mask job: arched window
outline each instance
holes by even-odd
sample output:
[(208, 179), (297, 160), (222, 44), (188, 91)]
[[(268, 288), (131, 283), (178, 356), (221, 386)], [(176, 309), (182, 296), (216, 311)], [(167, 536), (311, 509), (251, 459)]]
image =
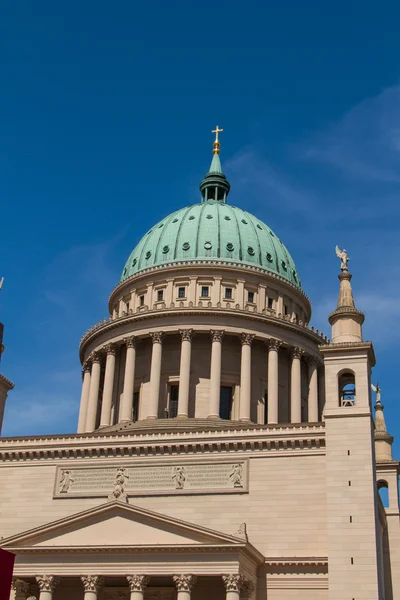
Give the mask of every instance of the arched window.
[(339, 379), (339, 405), (345, 407), (353, 407), (356, 403), (356, 392), (355, 377), (354, 373), (350, 371), (347, 371), (340, 374)]
[(379, 480), (377, 483), (378, 492), (382, 502), (384, 508), (389, 508), (389, 496), (388, 485), (387, 481), (383, 480)]

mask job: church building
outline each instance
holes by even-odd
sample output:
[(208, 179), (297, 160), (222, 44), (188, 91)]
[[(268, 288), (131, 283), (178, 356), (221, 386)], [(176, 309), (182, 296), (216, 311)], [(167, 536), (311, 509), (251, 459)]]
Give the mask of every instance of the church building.
[[(16, 555), (11, 600), (227, 600), (400, 600), (400, 527), (398, 485), (399, 463), (392, 457), (392, 436), (387, 432), (379, 388), (371, 385), (375, 357), (372, 343), (362, 338), (364, 315), (355, 305), (346, 251), (335, 248), (340, 261), (338, 300), (329, 316), (331, 340), (311, 325), (311, 305), (291, 254), (276, 233), (257, 217), (231, 203), (230, 185), (221, 168), (218, 126), (210, 169), (201, 182), (199, 202), (168, 215), (146, 232), (132, 251), (109, 298), (107, 316), (84, 333), (79, 348), (82, 370), (82, 388), (77, 433), (0, 438), (0, 547)], [(0, 374), (0, 418), (12, 383)], [(388, 488), (388, 506), (384, 506), (378, 490)]]

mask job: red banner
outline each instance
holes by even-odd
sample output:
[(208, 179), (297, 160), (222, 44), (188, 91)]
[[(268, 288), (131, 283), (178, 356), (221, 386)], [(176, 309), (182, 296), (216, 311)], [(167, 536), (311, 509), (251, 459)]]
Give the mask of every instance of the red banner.
[(9, 600), (10, 596), (13, 571), (14, 565), (15, 555), (7, 551), (0, 548), (0, 600)]

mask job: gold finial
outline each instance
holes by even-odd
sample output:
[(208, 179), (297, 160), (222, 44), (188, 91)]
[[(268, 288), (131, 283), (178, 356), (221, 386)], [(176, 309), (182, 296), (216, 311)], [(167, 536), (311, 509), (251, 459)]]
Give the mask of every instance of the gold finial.
[(219, 128), (217, 125), (215, 130), (211, 130), (213, 131), (211, 132), (216, 134), (216, 137), (213, 146), (213, 154), (220, 154), (220, 145), (219, 136), (218, 138), (219, 133), (223, 132), (223, 129), (219, 129)]

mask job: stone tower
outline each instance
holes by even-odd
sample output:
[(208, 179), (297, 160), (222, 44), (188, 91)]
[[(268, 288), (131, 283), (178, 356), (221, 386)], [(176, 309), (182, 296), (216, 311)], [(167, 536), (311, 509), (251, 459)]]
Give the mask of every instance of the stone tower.
[(363, 313), (356, 309), (351, 286), (351, 275), (346, 267), (348, 259), (344, 250), (340, 276), (340, 290), (337, 308), (328, 318), (332, 328), (332, 343), (320, 347), (325, 366), (326, 398), (325, 410), (327, 473), (326, 489), (328, 528), (329, 600), (374, 600), (384, 598), (379, 556), (381, 552), (378, 531), (378, 502), (377, 495), (373, 422), (371, 406), (371, 368), (376, 364), (372, 343), (363, 341), (362, 334)]

